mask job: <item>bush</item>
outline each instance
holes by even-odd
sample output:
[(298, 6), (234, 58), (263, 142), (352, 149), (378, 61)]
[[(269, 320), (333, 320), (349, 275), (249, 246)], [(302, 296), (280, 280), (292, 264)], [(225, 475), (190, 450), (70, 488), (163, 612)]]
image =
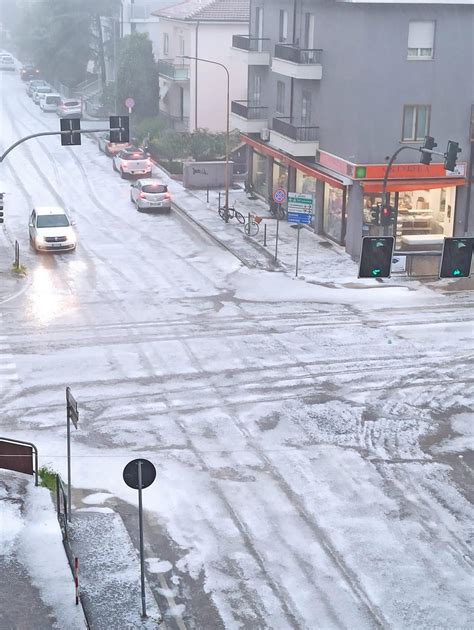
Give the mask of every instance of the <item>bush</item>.
[(158, 139), (165, 131), (169, 129), (169, 125), (167, 121), (160, 117), (144, 118), (134, 129), (134, 135), (141, 144), (147, 137), (151, 140)]
[(38, 472), (41, 481), (40, 485), (47, 488), (53, 492), (56, 490), (56, 472), (52, 469), (47, 466), (42, 466)]

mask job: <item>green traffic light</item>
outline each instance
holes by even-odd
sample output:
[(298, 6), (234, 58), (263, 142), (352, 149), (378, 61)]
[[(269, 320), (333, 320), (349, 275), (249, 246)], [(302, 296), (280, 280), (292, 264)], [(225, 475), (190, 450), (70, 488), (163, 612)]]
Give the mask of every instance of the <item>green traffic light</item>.
[(372, 274), (373, 276), (377, 276), (381, 273), (381, 269), (374, 269), (372, 270)]
[(460, 276), (461, 274), (461, 270), (459, 269), (454, 269), (452, 275), (455, 276)]

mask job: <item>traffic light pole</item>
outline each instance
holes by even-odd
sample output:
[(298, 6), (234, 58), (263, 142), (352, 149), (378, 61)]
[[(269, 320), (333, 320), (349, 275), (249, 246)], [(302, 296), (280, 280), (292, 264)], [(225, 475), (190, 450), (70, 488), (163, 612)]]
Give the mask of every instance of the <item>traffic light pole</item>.
[(28, 140), (39, 137), (45, 136), (64, 135), (79, 134), (94, 133), (98, 133), (116, 130), (120, 131), (124, 131), (124, 128), (118, 127), (119, 128), (93, 129), (82, 130), (66, 131), (61, 131), (41, 132), (37, 133), (24, 137), (17, 141), (8, 148), (0, 157), (0, 163), (2, 163), (9, 153), (19, 145)]

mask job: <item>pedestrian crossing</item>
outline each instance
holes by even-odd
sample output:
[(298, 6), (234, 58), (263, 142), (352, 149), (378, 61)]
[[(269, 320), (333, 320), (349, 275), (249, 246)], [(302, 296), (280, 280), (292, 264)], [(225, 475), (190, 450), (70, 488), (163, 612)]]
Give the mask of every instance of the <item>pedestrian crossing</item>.
[[(18, 381), (18, 377), (15, 359), (8, 341), (7, 336), (0, 334), (0, 396), (11, 389), (11, 383)], [(4, 330), (3, 321), (3, 316), (0, 312), (0, 330)]]

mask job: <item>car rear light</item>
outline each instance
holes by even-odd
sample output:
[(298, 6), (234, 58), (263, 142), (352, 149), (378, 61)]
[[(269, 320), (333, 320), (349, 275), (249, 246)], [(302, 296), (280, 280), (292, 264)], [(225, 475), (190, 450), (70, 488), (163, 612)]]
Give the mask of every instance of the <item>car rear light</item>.
[(167, 193), (164, 193), (164, 198), (167, 199), (171, 199), (171, 194), (169, 192), (165, 192)]
[(140, 193), (139, 194), (139, 198), (144, 199), (146, 199), (146, 195), (142, 192)]

